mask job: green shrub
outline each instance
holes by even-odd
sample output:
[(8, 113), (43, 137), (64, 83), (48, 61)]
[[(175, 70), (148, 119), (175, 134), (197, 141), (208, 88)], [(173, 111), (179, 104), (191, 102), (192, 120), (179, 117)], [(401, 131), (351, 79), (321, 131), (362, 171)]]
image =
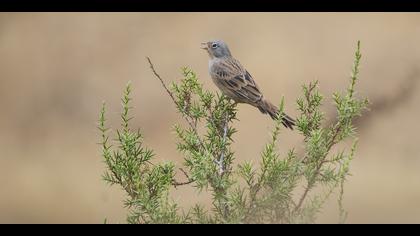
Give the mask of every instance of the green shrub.
[[(116, 130), (115, 142), (111, 142), (105, 122), (106, 109), (104, 103), (100, 113), (99, 125), (102, 153), (107, 168), (103, 177), (107, 183), (119, 185), (128, 194), (124, 205), (129, 208), (128, 223), (307, 223), (314, 222), (319, 211), (334, 189), (339, 189), (338, 202), (340, 211), (339, 220), (344, 223), (346, 215), (342, 205), (344, 181), (349, 174), (349, 165), (354, 156), (357, 140), (352, 120), (361, 114), (368, 104), (367, 99), (358, 99), (355, 95), (355, 84), (358, 78), (360, 57), (360, 43), (358, 42), (349, 88), (343, 93), (334, 93), (333, 99), (337, 112), (337, 121), (329, 126), (323, 128), (324, 113), (319, 109), (324, 99), (318, 90), (318, 82), (313, 82), (303, 86), (301, 97), (297, 99), (297, 106), (300, 114), (297, 118), (297, 129), (303, 136), (305, 151), (302, 155), (298, 155), (293, 148), (285, 155), (278, 153), (277, 140), (282, 128), (281, 119), (275, 120), (271, 138), (262, 150), (259, 168), (248, 162), (233, 166), (234, 154), (231, 145), (234, 139), (241, 139), (234, 136), (236, 131), (231, 124), (236, 121), (236, 104), (223, 95), (215, 94), (204, 89), (194, 72), (188, 68), (182, 68), (182, 80), (167, 87), (148, 58), (152, 71), (173, 101), (179, 113), (188, 122), (186, 127), (176, 124), (174, 130), (178, 139), (177, 148), (184, 156), (183, 167), (178, 168), (188, 180), (182, 183), (174, 178), (177, 170), (174, 163), (157, 163), (153, 160), (154, 154), (143, 142), (141, 132), (132, 130), (129, 124), (130, 120), (131, 84), (127, 84), (122, 99), (121, 128)], [(208, 209), (198, 204), (190, 209), (182, 209), (170, 198), (169, 190), (180, 185), (189, 185), (201, 191), (210, 191), (212, 195), (212, 207)], [(332, 147), (347, 138), (353, 138), (353, 144), (349, 151), (343, 150), (336, 153), (331, 152)], [(284, 110), (283, 98), (280, 103), (280, 111)], [(322, 193), (314, 193), (314, 188), (320, 188)]]

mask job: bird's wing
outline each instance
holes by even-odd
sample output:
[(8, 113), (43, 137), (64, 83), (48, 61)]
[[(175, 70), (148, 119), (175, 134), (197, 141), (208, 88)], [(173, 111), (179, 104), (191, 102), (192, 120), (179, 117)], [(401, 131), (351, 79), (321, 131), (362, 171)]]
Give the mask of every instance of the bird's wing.
[(236, 96), (245, 102), (256, 103), (262, 99), (262, 94), (258, 86), (255, 82), (251, 75), (242, 66), (237, 60), (233, 58), (228, 58), (230, 59), (222, 60), (214, 66), (214, 73), (217, 78), (219, 83), (226, 87), (229, 91), (233, 92)]

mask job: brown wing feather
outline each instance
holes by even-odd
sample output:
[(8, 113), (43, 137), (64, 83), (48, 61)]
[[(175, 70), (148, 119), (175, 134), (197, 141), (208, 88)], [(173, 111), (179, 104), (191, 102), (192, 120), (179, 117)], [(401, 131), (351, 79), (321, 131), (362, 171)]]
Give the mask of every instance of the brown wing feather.
[(258, 87), (252, 77), (242, 66), (239, 62), (233, 58), (226, 60), (222, 60), (217, 63), (213, 65), (214, 76), (216, 77), (216, 82), (227, 95), (240, 102), (251, 103), (256, 103), (262, 99), (262, 95)]

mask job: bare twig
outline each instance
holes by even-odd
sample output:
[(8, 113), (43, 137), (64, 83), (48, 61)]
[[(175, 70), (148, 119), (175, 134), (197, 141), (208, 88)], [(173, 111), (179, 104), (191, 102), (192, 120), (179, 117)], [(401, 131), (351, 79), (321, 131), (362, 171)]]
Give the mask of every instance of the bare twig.
[(146, 59), (147, 59), (151, 69), (154, 74), (160, 81), (162, 85), (171, 98), (176, 105), (176, 101), (172, 93), (167, 87), (163, 80), (160, 76), (156, 71), (154, 68), (154, 66), (149, 57), (146, 57)]
[(186, 185), (190, 184), (194, 182), (194, 179), (190, 178), (187, 172), (181, 168), (178, 169), (185, 175), (188, 180), (184, 182), (179, 182), (174, 179), (172, 181), (172, 185), (176, 188), (177, 186)]
[[(149, 57), (146, 57), (150, 66), (150, 67), (156, 78), (158, 78), (164, 88), (175, 104), (176, 105), (177, 103), (175, 98), (172, 92), (170, 91), (161, 77), (156, 71), (153, 64), (150, 59)], [(213, 156), (207, 149), (200, 138), (199, 134), (198, 133), (196, 125), (189, 119), (185, 116), (183, 116), (184, 118), (187, 122), (196, 135), (198, 141), (200, 145), (206, 153), (207, 154), (211, 156)]]

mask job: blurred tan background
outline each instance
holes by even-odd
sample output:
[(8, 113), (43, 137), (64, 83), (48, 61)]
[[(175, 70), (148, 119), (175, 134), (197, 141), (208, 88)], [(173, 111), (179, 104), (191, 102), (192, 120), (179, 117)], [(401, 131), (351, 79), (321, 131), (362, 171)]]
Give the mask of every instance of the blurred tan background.
[[(420, 223), (420, 146), (418, 142), (420, 111), (419, 107), (420, 53), (420, 14), (408, 13), (120, 13), (0, 13), (0, 223), (102, 223), (105, 218), (111, 223), (124, 223), (126, 212), (122, 203), (125, 194), (116, 186), (110, 188), (101, 179), (104, 168), (99, 150), (96, 123), (101, 102), (107, 101), (109, 124), (115, 128), (119, 126), (120, 95), (127, 81), (132, 80), (134, 101), (134, 128), (140, 127), (145, 136), (145, 143), (155, 151), (159, 160), (171, 160), (181, 163), (182, 157), (176, 152), (175, 139), (171, 129), (173, 124), (182, 121), (160, 85), (150, 72), (144, 56), (150, 56), (161, 75), (167, 82), (180, 78), (180, 66), (192, 66), (208, 89), (216, 90), (207, 73), (208, 56), (199, 48), (201, 42), (210, 39), (223, 39), (229, 44), (232, 52), (252, 74), (267, 97), (274, 101), (284, 95), (286, 99), (286, 110), (293, 116), (297, 115), (294, 101), (300, 93), (301, 84), (317, 79), (327, 99), (324, 107), (330, 117), (334, 112), (330, 97), (333, 91), (346, 89), (357, 39), (362, 41), (362, 61), (358, 95), (370, 97), (372, 111), (358, 121), (360, 141), (358, 150), (351, 168), (352, 175), (345, 186), (345, 206), (349, 213), (347, 223)], [(246, 105), (239, 105), (236, 140), (237, 161), (252, 160), (256, 162), (273, 125), (268, 116), (261, 115), (258, 110)], [(318, 218), (318, 222), (336, 223), (338, 219), (336, 201), (332, 197)], [(282, 152), (293, 146), (300, 145), (300, 136), (294, 132), (283, 130), (279, 145)], [(189, 206), (197, 194), (187, 187), (181, 187), (173, 196), (184, 206)], [(206, 198), (200, 195), (198, 200), (206, 204)]]

